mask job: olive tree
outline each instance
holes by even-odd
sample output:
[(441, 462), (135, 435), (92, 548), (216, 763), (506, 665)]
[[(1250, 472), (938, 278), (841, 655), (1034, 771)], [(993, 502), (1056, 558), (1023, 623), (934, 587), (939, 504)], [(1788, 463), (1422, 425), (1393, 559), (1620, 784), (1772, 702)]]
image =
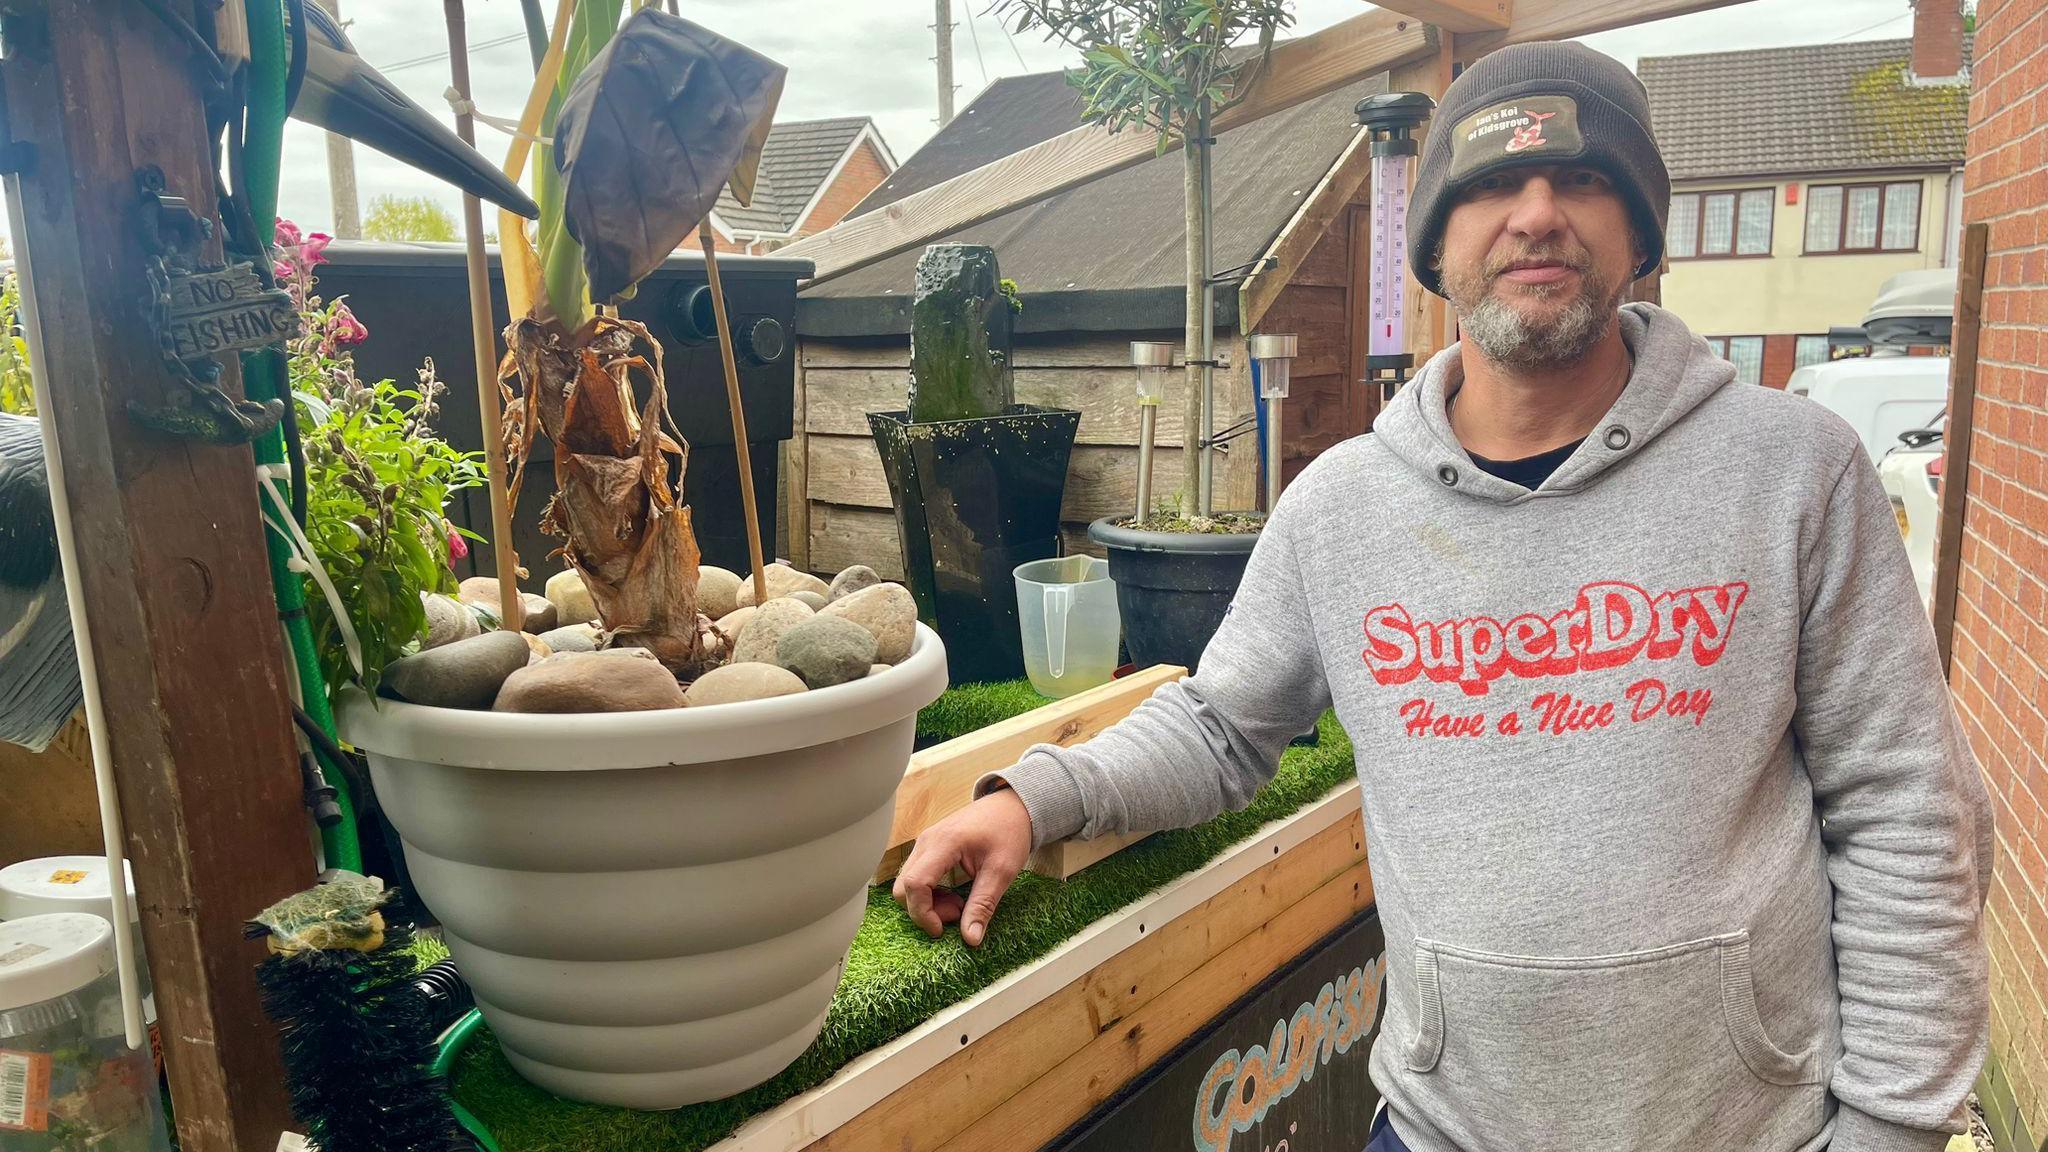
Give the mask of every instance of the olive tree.
[[(1201, 331), (1206, 277), (1209, 127), (1214, 116), (1246, 100), (1268, 61), (1276, 32), (1292, 24), (1289, 0), (996, 0), (994, 7), (1021, 32), (1036, 29), (1083, 52), (1083, 63), (1067, 77), (1083, 98), (1083, 120), (1117, 131), (1132, 127), (1156, 133), (1158, 155), (1178, 142), (1183, 152), (1186, 271), (1184, 472), (1180, 492), (1182, 509), (1193, 510), (1200, 467), (1200, 440), (1209, 427), (1200, 386)], [(1139, 464), (1150, 474), (1151, 460)]]

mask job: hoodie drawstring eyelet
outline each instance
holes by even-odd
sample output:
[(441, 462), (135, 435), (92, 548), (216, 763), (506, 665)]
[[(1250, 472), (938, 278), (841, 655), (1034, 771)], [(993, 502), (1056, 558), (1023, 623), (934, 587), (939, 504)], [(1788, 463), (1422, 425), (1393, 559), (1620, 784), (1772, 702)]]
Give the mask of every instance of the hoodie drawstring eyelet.
[(1440, 481), (1447, 486), (1453, 487), (1457, 485), (1459, 477), (1456, 468), (1449, 464), (1445, 464), (1439, 467), (1437, 474)]
[(1614, 451), (1621, 451), (1627, 448), (1632, 440), (1628, 429), (1619, 425), (1615, 425), (1606, 430), (1604, 440), (1607, 447)]

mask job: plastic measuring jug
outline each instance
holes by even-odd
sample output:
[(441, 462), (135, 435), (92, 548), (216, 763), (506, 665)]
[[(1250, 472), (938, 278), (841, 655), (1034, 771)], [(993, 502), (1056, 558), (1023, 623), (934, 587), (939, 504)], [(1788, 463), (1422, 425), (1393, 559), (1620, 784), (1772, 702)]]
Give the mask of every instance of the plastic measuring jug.
[(1110, 580), (1107, 561), (1083, 555), (1028, 562), (1014, 569), (1025, 666), (1029, 680), (1038, 693), (1059, 699), (1111, 681), (1117, 665), (1121, 631), (1115, 584)]

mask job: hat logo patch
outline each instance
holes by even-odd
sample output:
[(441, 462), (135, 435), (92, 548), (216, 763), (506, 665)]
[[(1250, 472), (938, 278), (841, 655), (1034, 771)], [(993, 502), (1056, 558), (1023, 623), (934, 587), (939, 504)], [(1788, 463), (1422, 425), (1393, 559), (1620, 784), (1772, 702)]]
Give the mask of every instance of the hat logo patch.
[(1584, 154), (1586, 146), (1576, 101), (1567, 95), (1535, 94), (1491, 106), (1459, 121), (1453, 129), (1450, 179), (1457, 182), (1496, 165), (1531, 161), (1536, 157), (1555, 157), (1559, 163)]
[(1517, 153), (1530, 148), (1543, 146), (1549, 142), (1542, 135), (1545, 121), (1557, 115), (1557, 112), (1543, 113), (1530, 112), (1529, 118), (1534, 122), (1525, 127), (1517, 128), (1503, 151), (1510, 153)]

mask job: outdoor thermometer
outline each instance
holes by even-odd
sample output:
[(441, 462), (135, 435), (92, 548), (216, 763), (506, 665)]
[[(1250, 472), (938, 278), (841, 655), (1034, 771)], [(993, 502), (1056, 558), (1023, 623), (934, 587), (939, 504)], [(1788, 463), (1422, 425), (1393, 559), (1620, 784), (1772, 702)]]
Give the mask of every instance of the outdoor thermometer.
[(1434, 102), (1422, 92), (1373, 94), (1355, 105), (1359, 123), (1370, 133), (1371, 178), (1369, 304), (1370, 327), (1366, 384), (1379, 383), (1384, 404), (1397, 391), (1414, 365), (1406, 337), (1407, 233), (1410, 180), (1420, 145), (1413, 133), (1434, 110)]

